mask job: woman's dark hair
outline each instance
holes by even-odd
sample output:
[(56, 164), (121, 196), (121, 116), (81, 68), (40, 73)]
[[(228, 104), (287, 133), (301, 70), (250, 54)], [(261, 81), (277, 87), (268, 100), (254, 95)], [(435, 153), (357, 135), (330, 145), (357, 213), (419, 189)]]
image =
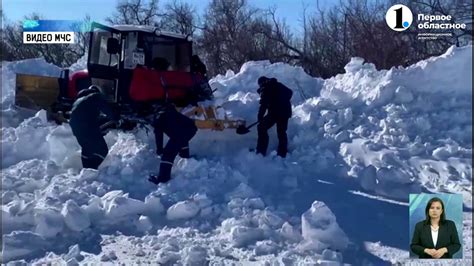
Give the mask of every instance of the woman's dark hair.
[(440, 198), (434, 197), (433, 198), (429, 200), (426, 206), (425, 211), (426, 218), (425, 223), (427, 224), (431, 224), (430, 220), (429, 211), (429, 210), (431, 206), (434, 202), (438, 202), (441, 204), (442, 208), (442, 213), (440, 217), (440, 224), (443, 224), (445, 221), (446, 220), (445, 215), (445, 209), (443, 201)]

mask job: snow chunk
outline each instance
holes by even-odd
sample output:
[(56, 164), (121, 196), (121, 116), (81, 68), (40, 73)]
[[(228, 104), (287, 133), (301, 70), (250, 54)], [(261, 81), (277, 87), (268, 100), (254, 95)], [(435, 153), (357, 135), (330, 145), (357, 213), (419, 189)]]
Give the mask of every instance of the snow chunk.
[(182, 255), (183, 259), (184, 265), (208, 265), (208, 254), (206, 248), (199, 246), (197, 246), (193, 245), (193, 246), (185, 248)]
[(158, 214), (164, 211), (164, 207), (161, 203), (161, 201), (159, 197), (153, 194), (149, 194), (145, 199), (145, 210), (144, 212), (148, 215)]
[(81, 231), (89, 227), (91, 223), (90, 224), (90, 219), (86, 211), (80, 208), (75, 201), (71, 200), (68, 200), (64, 206), (61, 213), (64, 217), (64, 220), (66, 224), (71, 230), (76, 231)]
[(278, 247), (273, 241), (265, 240), (263, 241), (258, 241), (255, 248), (254, 253), (257, 256), (267, 255), (270, 254), (274, 254), (278, 251)]
[(412, 101), (413, 101), (414, 97), (411, 91), (408, 89), (402, 86), (399, 86), (395, 91), (395, 102), (400, 103), (408, 103)]
[(148, 230), (152, 229), (153, 225), (149, 217), (141, 215), (138, 220), (137, 225), (137, 229), (143, 232), (150, 231)]
[(207, 195), (204, 193), (198, 193), (193, 196), (193, 201), (197, 203), (200, 209), (202, 209), (208, 207), (213, 203), (211, 199), (209, 199)]
[(400, 184), (408, 184), (412, 183), (411, 177), (406, 173), (399, 169), (391, 166), (387, 167), (383, 167), (379, 169), (376, 171), (377, 179), (383, 184), (393, 183)]
[(50, 159), (58, 165), (63, 165), (63, 163), (65, 167), (81, 168), (80, 159), (80, 152), (79, 154), (80, 147), (76, 139), (72, 137), (72, 132), (69, 126), (64, 124), (55, 128), (47, 135), (46, 140), (49, 144), (50, 154)]
[(68, 252), (63, 258), (68, 262), (67, 265), (80, 265), (76, 262), (78, 261), (82, 261), (84, 258), (84, 256), (80, 254), (80, 249), (78, 244), (77, 244), (70, 247)]
[(262, 214), (259, 218), (258, 221), (260, 226), (264, 225), (268, 225), (269, 227), (273, 229), (277, 229), (281, 227), (282, 226), (284, 222), (283, 219), (278, 216), (269, 210), (264, 210)]
[(12, 201), (16, 199), (18, 199), (17, 193), (14, 191), (6, 191), (2, 193), (1, 201), (3, 204), (7, 204)]
[(28, 231), (29, 232), (19, 231), (15, 231), (7, 235), (3, 235), (2, 251), (3, 259), (2, 263), (5, 263), (11, 260), (23, 258), (24, 259), (40, 255), (44, 253), (48, 246), (48, 242), (38, 234)]
[(124, 217), (134, 214), (140, 214), (145, 210), (145, 206), (144, 202), (134, 199), (128, 197), (128, 192), (126, 195), (121, 191), (116, 190), (107, 193), (102, 197), (102, 201), (104, 206), (105, 213), (107, 217), (112, 219)]
[(291, 242), (299, 242), (303, 239), (299, 231), (295, 229), (292, 225), (287, 222), (286, 221), (278, 231), (282, 237), (283, 236), (286, 239)]
[(166, 246), (158, 251), (156, 257), (158, 263), (163, 264), (167, 264), (171, 265), (175, 263), (176, 261), (180, 259), (180, 254), (173, 249), (172, 247)]
[(333, 261), (341, 262), (343, 261), (342, 254), (339, 252), (334, 251), (329, 249), (325, 249), (322, 253), (323, 259)]
[(456, 147), (450, 145), (446, 147), (440, 147), (433, 150), (432, 155), (435, 158), (439, 160), (447, 160), (450, 156), (454, 155), (457, 151)]
[[(364, 59), (359, 57), (352, 57), (350, 61), (344, 68), (346, 73), (354, 73), (359, 71), (364, 68)], [(365, 67), (369, 66), (373, 64), (366, 64)], [(372, 68), (375, 69), (375, 67)], [(370, 69), (372, 69), (371, 67)]]
[(90, 182), (96, 179), (97, 179), (99, 173), (98, 170), (89, 168), (83, 168), (79, 174), (78, 177), (79, 180), (84, 181)]
[(348, 246), (349, 242), (347, 237), (336, 222), (336, 217), (324, 203), (319, 201), (314, 201), (310, 209), (302, 214), (302, 234), (305, 240), (316, 240), (322, 243), (325, 248), (331, 248), (339, 250), (343, 250)]
[(261, 198), (247, 198), (242, 201), (243, 206), (248, 207), (254, 209), (263, 209), (265, 208), (265, 204)]
[(373, 165), (369, 165), (362, 170), (359, 175), (361, 187), (365, 189), (370, 191), (375, 189), (377, 185), (377, 178), (376, 169)]
[(69, 266), (78, 266), (80, 265), (77, 260), (78, 259), (73, 258), (69, 258), (71, 259), (66, 260), (66, 265)]
[(235, 247), (244, 247), (248, 245), (252, 244), (259, 240), (262, 240), (264, 237), (264, 232), (262, 229), (258, 228), (254, 228), (243, 226), (236, 226), (231, 229), (230, 234), (230, 240)]
[(233, 191), (227, 194), (226, 196), (228, 199), (237, 198), (245, 199), (246, 198), (253, 198), (257, 195), (256, 194), (253, 189), (246, 184), (244, 183), (240, 183), (237, 188)]
[(60, 212), (56, 209), (52, 208), (47, 208), (43, 209), (36, 209), (34, 217), (36, 225), (35, 232), (41, 236), (47, 238), (55, 237), (63, 230), (64, 224), (64, 219)]
[(117, 257), (114, 251), (110, 251), (107, 253), (102, 254), (101, 258), (100, 258), (102, 262), (112, 261), (117, 259)]
[(189, 200), (185, 200), (187, 201), (182, 201), (175, 204), (168, 208), (166, 216), (168, 220), (187, 219), (194, 217), (199, 211), (200, 209), (197, 203), (196, 202)]
[(48, 121), (47, 116), (47, 112), (44, 110), (39, 110), (32, 119), (31, 121), (32, 124), (34, 120), (35, 122), (33, 123), (37, 123), (37, 126), (46, 124)]
[(110, 218), (115, 218), (129, 216), (129, 215), (142, 213), (144, 209), (144, 203), (138, 200), (134, 199), (128, 198), (128, 194), (127, 197), (123, 196), (124, 197), (117, 197), (115, 198), (108, 204), (108, 208), (105, 209), (106, 213), (106, 215)]

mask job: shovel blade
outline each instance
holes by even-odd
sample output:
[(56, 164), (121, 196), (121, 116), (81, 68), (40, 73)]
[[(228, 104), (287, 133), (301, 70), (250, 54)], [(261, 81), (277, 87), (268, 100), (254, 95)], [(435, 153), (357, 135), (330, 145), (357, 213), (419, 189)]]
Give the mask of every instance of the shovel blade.
[(238, 126), (236, 129), (236, 133), (240, 135), (243, 135), (248, 133), (251, 131), (248, 128), (242, 125)]

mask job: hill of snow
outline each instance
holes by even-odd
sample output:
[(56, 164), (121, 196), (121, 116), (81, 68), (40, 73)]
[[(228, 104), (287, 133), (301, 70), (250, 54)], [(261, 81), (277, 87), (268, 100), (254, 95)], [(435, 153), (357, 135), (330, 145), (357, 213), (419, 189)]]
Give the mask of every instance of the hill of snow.
[[(2, 63), (2, 187), (3, 262), (59, 263), (126, 264), (136, 263), (199, 265), (208, 263), (229, 264), (237, 262), (263, 264), (372, 264), (409, 263), (408, 194), (413, 193), (460, 193), (464, 197), (463, 260), (458, 263), (472, 265), (472, 235), (472, 46), (449, 49), (445, 54), (422, 61), (410, 67), (379, 71), (359, 58), (354, 58), (345, 66), (346, 73), (325, 80), (311, 77), (300, 68), (281, 63), (272, 64), (268, 61), (246, 62), (238, 73), (229, 72), (211, 79), (210, 86), (217, 89), (215, 103), (222, 106), (229, 116), (244, 118), (250, 123), (255, 121), (258, 108), (257, 78), (262, 75), (276, 78), (294, 90), (293, 106), (294, 114), (288, 129), (290, 154), (285, 160), (276, 156), (276, 131), (271, 129), (270, 156), (263, 157), (247, 151), (256, 145), (256, 129), (243, 137), (230, 130), (225, 132), (199, 131), (190, 144), (192, 159), (176, 159), (171, 182), (156, 187), (146, 180), (148, 173), (158, 171), (159, 159), (155, 154), (153, 133), (139, 128), (131, 133), (112, 131), (105, 137), (111, 151), (98, 171), (81, 168), (79, 147), (68, 124), (59, 125), (47, 121), (44, 111), (33, 114), (13, 106), (15, 72), (58, 76), (59, 69), (39, 59)], [(81, 59), (73, 68), (83, 68), (85, 60)]]

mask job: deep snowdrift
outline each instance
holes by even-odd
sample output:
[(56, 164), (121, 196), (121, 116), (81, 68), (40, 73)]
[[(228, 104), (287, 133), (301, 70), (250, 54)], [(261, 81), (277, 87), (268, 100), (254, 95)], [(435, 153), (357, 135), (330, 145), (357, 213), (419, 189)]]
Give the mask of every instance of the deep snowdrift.
[[(449, 49), (444, 55), (428, 59), (409, 67), (381, 71), (355, 57), (346, 67), (346, 73), (326, 80), (309, 77), (301, 68), (265, 61), (245, 63), (238, 74), (229, 71), (210, 80), (211, 87), (217, 88), (215, 104), (222, 105), (228, 114), (254, 122), (258, 107), (257, 78), (262, 75), (275, 77), (294, 90), (294, 114), (288, 128), (290, 155), (285, 159), (277, 158), (274, 151), (266, 158), (247, 152), (256, 142), (256, 130), (242, 137), (231, 131), (223, 132), (200, 131), (190, 144), (194, 159), (177, 158), (173, 171), (173, 180), (156, 188), (146, 181), (147, 174), (158, 170), (159, 159), (154, 154), (153, 136), (144, 129), (131, 133), (111, 132), (105, 137), (111, 152), (99, 171), (81, 170), (79, 147), (68, 125), (59, 126), (46, 121), (44, 111), (33, 115), (13, 107), (15, 72), (58, 76), (59, 69), (37, 59), (2, 64), (2, 182), (3, 262), (18, 260), (43, 263), (83, 262), (201, 264), (210, 261), (221, 263), (244, 261), (292, 263), (371, 263), (404, 262), (408, 256), (408, 194), (424, 191), (462, 193), (466, 209), (472, 202), (472, 119), (472, 56), (470, 47)], [(470, 262), (472, 221), (469, 209), (464, 215), (464, 257)], [(270, 150), (276, 150), (275, 132), (271, 132)], [(82, 58), (73, 68), (80, 69), (86, 62)], [(354, 222), (367, 219), (364, 225)], [(386, 228), (387, 221), (394, 224)]]

